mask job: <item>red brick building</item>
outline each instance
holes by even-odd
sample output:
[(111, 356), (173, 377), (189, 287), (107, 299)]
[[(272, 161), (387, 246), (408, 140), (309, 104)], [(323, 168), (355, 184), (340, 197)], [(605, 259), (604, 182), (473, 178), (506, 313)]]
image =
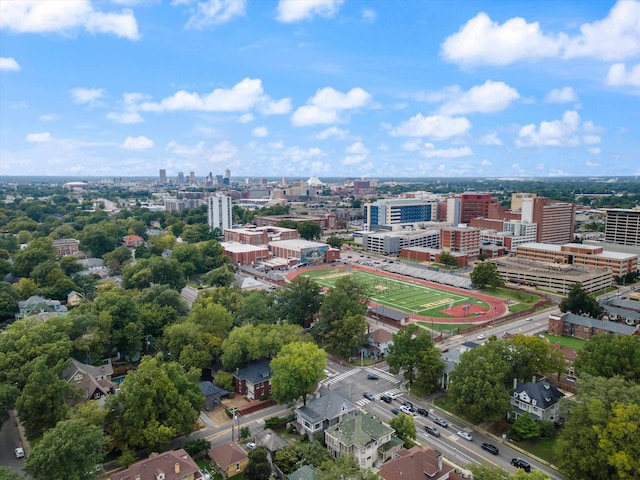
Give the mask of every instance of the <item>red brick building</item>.
[(587, 340), (593, 336), (599, 334), (636, 335), (640, 333), (637, 327), (621, 323), (600, 320), (568, 313), (561, 315), (549, 315), (548, 320), (548, 333), (556, 336), (565, 335)]
[(224, 229), (224, 241), (229, 242), (234, 242), (253, 245), (267, 245), (270, 241), (295, 239), (299, 238), (298, 230), (293, 229), (271, 226), (258, 227), (251, 226), (247, 227), (234, 229)]
[(127, 235), (129, 236), (124, 237), (122, 242), (124, 247), (132, 248), (136, 248), (138, 247), (144, 243), (144, 239), (141, 237), (137, 235)]
[(232, 242), (222, 242), (222, 247), (223, 245), (225, 255), (229, 257), (234, 265), (248, 265), (253, 264), (261, 260), (268, 259), (270, 255), (268, 247), (265, 245), (257, 245)]
[(75, 239), (57, 239), (52, 241), (53, 246), (56, 250), (58, 256), (76, 255), (79, 251), (79, 241)]
[(456, 227), (445, 227), (441, 229), (440, 240), (442, 249), (452, 253), (459, 253), (467, 255), (471, 258), (476, 258), (480, 252), (480, 230), (476, 228), (464, 226)]

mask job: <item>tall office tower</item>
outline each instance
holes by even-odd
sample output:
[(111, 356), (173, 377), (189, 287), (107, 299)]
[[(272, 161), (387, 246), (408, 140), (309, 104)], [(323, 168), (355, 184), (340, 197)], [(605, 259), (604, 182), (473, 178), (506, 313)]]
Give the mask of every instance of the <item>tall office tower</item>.
[(196, 183), (195, 178), (195, 172), (191, 171), (189, 175), (189, 184), (194, 185)]
[(229, 185), (230, 183), (230, 169), (226, 169), (225, 172), (225, 174), (223, 180), (223, 184), (225, 185)]
[(466, 194), (457, 195), (452, 198), (460, 199), (460, 218), (458, 223), (468, 224), (472, 218), (476, 218), (480, 217), (489, 218), (490, 205), (496, 205), (500, 202), (489, 194)]
[(574, 241), (575, 223), (575, 204), (564, 202), (559, 202), (547, 197), (539, 197), (535, 198), (522, 198), (522, 222), (529, 223), (535, 223), (538, 225), (536, 242), (559, 244), (568, 243)]
[(536, 198), (538, 194), (532, 193), (512, 193), (511, 200), (511, 204), (510, 208), (514, 211), (521, 210), (522, 208), (522, 200), (525, 198)]
[(208, 177), (207, 175), (206, 180), (205, 182), (207, 187), (209, 187), (213, 186), (213, 177), (212, 172), (209, 172)]
[(208, 223), (211, 229), (219, 228), (223, 233), (225, 229), (230, 229), (232, 225), (232, 206), (231, 197), (224, 195), (215, 195), (207, 198), (208, 207)]
[(640, 208), (634, 209), (606, 209), (605, 238), (606, 242), (611, 243), (630, 246), (640, 246)]
[(180, 185), (184, 185), (185, 181), (184, 174), (183, 172), (179, 172), (177, 178), (177, 184)]
[(368, 203), (364, 205), (365, 230), (376, 230), (376, 226), (404, 223), (423, 222), (435, 220), (437, 215), (437, 202), (420, 198), (418, 199), (382, 199), (372, 203)]
[(223, 184), (223, 176), (221, 175), (216, 175), (216, 185), (218, 186), (222, 186)]
[(461, 199), (456, 197), (452, 197), (447, 199), (446, 206), (446, 222), (450, 223), (454, 225), (459, 225), (461, 222)]
[(161, 184), (165, 184), (167, 183), (166, 170), (164, 169), (160, 169), (159, 172), (159, 183)]

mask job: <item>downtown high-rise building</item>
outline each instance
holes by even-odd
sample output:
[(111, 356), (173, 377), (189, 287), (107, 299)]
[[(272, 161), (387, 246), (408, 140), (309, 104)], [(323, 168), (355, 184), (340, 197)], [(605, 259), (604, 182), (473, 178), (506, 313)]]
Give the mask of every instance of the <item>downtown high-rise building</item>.
[(557, 201), (547, 197), (539, 197), (535, 198), (522, 198), (522, 221), (526, 223), (537, 223), (536, 241), (544, 243), (561, 244), (572, 242), (574, 239), (575, 225), (575, 204), (566, 202)]
[(161, 184), (165, 184), (167, 183), (166, 170), (164, 169), (160, 169), (159, 172), (159, 183)]

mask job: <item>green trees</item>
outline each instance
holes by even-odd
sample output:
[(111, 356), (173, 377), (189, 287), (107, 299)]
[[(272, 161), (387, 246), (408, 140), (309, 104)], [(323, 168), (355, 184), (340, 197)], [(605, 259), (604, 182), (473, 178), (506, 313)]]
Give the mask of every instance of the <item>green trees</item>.
[(0, 321), (12, 319), (14, 318), (14, 314), (19, 311), (18, 302), (20, 298), (18, 293), (8, 282), (0, 282)]
[(562, 300), (559, 306), (560, 310), (564, 313), (568, 312), (589, 317), (596, 318), (604, 312), (604, 308), (600, 306), (595, 298), (583, 289), (582, 285), (579, 283), (572, 284), (567, 297)]
[(133, 448), (143, 447), (153, 449), (164, 449), (172, 438), (178, 434), (191, 432), (200, 411), (204, 404), (204, 400), (198, 384), (199, 372), (192, 370), (186, 373), (178, 363), (172, 362), (162, 363), (157, 358), (143, 357), (138, 369), (128, 373), (119, 395), (109, 397), (107, 401), (107, 410), (112, 412), (111, 423), (111, 431), (115, 440), (121, 445)]
[(334, 248), (340, 249), (343, 243), (343, 240), (339, 237), (333, 236), (331, 236), (327, 238), (326, 243), (330, 246)]
[(596, 335), (579, 351), (574, 363), (577, 376), (582, 377), (584, 373), (592, 376), (613, 377), (617, 375), (640, 384), (640, 336), (614, 335)]
[(306, 406), (306, 395), (312, 392), (315, 385), (323, 375), (323, 371), (326, 367), (326, 353), (311, 342), (294, 342), (285, 345), (271, 362), (270, 366), (273, 372), (272, 385), (272, 396), (279, 403), (289, 403), (301, 397)]
[(322, 235), (322, 230), (320, 226), (316, 222), (310, 221), (301, 222), (297, 227), (300, 237), (306, 240), (313, 240), (320, 239)]
[(331, 459), (324, 462), (316, 468), (317, 480), (376, 480), (380, 477), (369, 469), (361, 470), (354, 456), (342, 453), (337, 459)]
[(46, 238), (36, 238), (28, 245), (26, 249), (20, 251), (14, 255), (13, 268), (13, 272), (16, 276), (23, 277), (29, 277), (34, 268), (43, 263), (50, 261), (55, 261), (56, 252), (50, 239)]
[(458, 265), (458, 259), (452, 254), (448, 252), (443, 250), (440, 254), (439, 257), (439, 262), (446, 266), (453, 267), (459, 266)]
[(271, 465), (267, 456), (267, 449), (263, 446), (259, 446), (248, 453), (248, 463), (243, 477), (247, 480), (268, 480), (271, 476)]
[(290, 323), (307, 327), (310, 325), (321, 306), (320, 286), (314, 281), (308, 277), (299, 275), (293, 280), (276, 291), (276, 302), (278, 306), (278, 313), (280, 317)]
[(366, 339), (367, 323), (364, 315), (360, 314), (353, 314), (349, 312), (339, 321), (333, 322), (331, 331), (328, 335), (331, 345), (339, 355), (345, 358), (351, 356), (353, 352), (364, 344)]
[(412, 416), (400, 413), (389, 421), (389, 426), (395, 430), (396, 434), (404, 443), (405, 448), (410, 448), (415, 444), (416, 432), (416, 426)]
[(496, 288), (505, 284), (504, 280), (500, 276), (494, 263), (488, 262), (481, 262), (475, 266), (473, 271), (470, 274), (470, 278), (474, 286), (481, 288), (489, 287), (490, 288)]
[(24, 477), (15, 472), (8, 467), (2, 466), (0, 466), (0, 480), (24, 480)]
[(441, 359), (439, 350), (435, 348), (431, 337), (426, 334), (419, 334), (419, 327), (411, 325), (405, 330), (399, 330), (393, 337), (393, 343), (390, 347), (387, 356), (387, 362), (392, 373), (397, 374), (401, 369), (405, 379), (411, 384), (417, 380), (429, 391), (434, 391), (440, 380), (444, 367), (444, 363)]
[(15, 406), (15, 402), (18, 397), (19, 393), (18, 389), (15, 386), (7, 384), (0, 384), (0, 425), (4, 424), (4, 423), (9, 417), (9, 411)]
[(95, 465), (101, 463), (106, 453), (107, 439), (100, 427), (86, 424), (82, 421), (77, 419), (70, 419), (59, 423), (45, 433), (42, 438), (34, 447), (26, 462), (25, 470), (37, 480), (80, 480), (97, 478), (98, 473), (92, 474)]
[(513, 425), (513, 430), (519, 438), (526, 439), (536, 437), (540, 435), (540, 427), (539, 423), (535, 421), (531, 415), (527, 412), (518, 416)]
[[(341, 339), (341, 344), (336, 346), (348, 354), (350, 350), (350, 344), (356, 347), (363, 344), (366, 324), (361, 321), (366, 313), (369, 296), (368, 287), (354, 277), (346, 276), (337, 280), (334, 286), (324, 297), (320, 311), (320, 319), (314, 331), (314, 337), (332, 341), (335, 336)], [(349, 320), (356, 330), (347, 330), (342, 325), (345, 319)], [(351, 338), (348, 337), (351, 331)]]
[(473, 422), (490, 421), (496, 421), (504, 418), (509, 410), (509, 390), (505, 383), (509, 365), (497, 348), (487, 348), (487, 344), (481, 347), (477, 347), (463, 354), (459, 363), (450, 375), (450, 383), (449, 396), (456, 411), (462, 414)]

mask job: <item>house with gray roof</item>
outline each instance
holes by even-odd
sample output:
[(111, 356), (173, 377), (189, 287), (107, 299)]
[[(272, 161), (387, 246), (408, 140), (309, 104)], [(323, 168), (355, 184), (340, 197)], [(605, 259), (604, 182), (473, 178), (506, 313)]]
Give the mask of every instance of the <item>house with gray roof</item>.
[(591, 318), (569, 313), (560, 315), (552, 314), (548, 316), (548, 333), (555, 335), (566, 335), (588, 340), (594, 335), (599, 334), (606, 334), (629, 335), (637, 334), (640, 332), (633, 326), (616, 322)]
[(340, 422), (348, 415), (355, 415), (359, 412), (357, 406), (350, 402), (347, 394), (343, 389), (335, 391), (323, 386), (319, 389), (314, 398), (305, 405), (296, 409), (296, 421), (302, 430), (311, 438), (317, 433), (321, 432), (334, 425)]
[(527, 412), (536, 420), (541, 421), (551, 421), (558, 422), (560, 418), (560, 399), (565, 396), (556, 386), (547, 381), (541, 381), (537, 382), (529, 382), (518, 385), (511, 391), (510, 403), (513, 408), (512, 416), (515, 418)]
[(325, 430), (325, 442), (331, 455), (336, 458), (342, 453), (354, 456), (358, 465), (362, 468), (370, 468), (390, 458), (402, 448), (403, 442), (394, 436), (395, 431), (376, 417), (368, 413), (363, 413), (354, 416), (350, 415), (337, 424)]
[(80, 388), (84, 393), (84, 400), (94, 400), (102, 398), (114, 391), (115, 385), (111, 380), (113, 373), (113, 368), (110, 359), (107, 359), (102, 365), (98, 366), (88, 365), (71, 358), (71, 364), (63, 371), (63, 377), (66, 382)]
[(237, 369), (233, 375), (235, 392), (246, 397), (249, 400), (256, 400), (271, 393), (271, 386), (270, 381), (272, 374), (268, 360), (251, 364), (246, 367), (241, 369)]
[(19, 312), (15, 316), (16, 319), (37, 315), (43, 320), (51, 316), (62, 316), (67, 314), (68, 310), (66, 306), (61, 304), (59, 300), (46, 299), (42, 296), (34, 295), (23, 301), (19, 301), (18, 304)]

